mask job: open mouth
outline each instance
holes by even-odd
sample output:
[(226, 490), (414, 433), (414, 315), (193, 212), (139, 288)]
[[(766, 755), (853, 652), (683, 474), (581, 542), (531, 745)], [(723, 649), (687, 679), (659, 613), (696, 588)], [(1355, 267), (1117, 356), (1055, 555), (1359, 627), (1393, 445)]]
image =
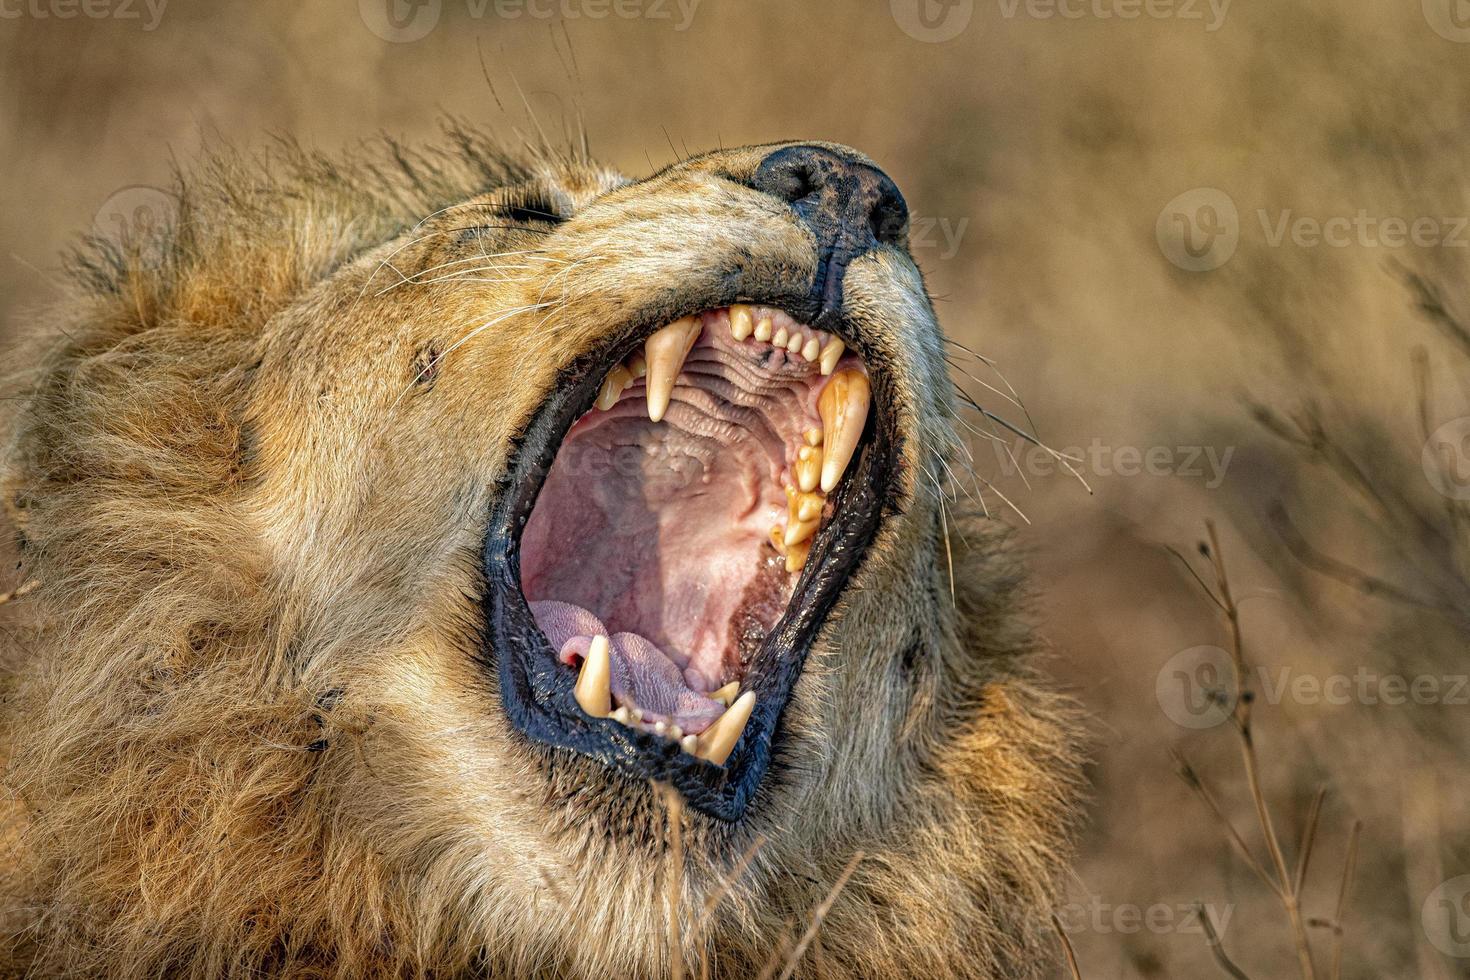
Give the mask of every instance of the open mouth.
[(486, 539), (487, 617), (507, 711), (518, 729), (538, 740), (588, 754), (635, 776), (672, 782), (692, 805), (716, 817), (735, 819), (742, 813), (769, 764), (780, 718), (814, 637), (877, 528), (892, 463), (892, 439), (882, 411), (882, 387), (848, 339), (803, 325), (779, 308), (738, 304), (683, 317), (574, 365), (528, 429)]

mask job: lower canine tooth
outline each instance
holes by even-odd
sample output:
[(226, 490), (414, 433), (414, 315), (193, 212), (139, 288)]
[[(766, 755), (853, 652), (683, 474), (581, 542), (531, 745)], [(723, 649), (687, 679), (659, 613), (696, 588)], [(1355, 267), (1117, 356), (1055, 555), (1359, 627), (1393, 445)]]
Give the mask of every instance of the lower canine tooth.
[(735, 340), (742, 341), (750, 337), (754, 330), (754, 322), (749, 307), (742, 304), (734, 304), (729, 309), (729, 316), (732, 334)]
[(702, 320), (695, 317), (684, 317), (664, 327), (649, 337), (645, 343), (645, 355), (647, 363), (647, 402), (649, 418), (655, 422), (661, 421), (668, 407), (677, 377), (689, 352), (697, 339), (702, 328)]
[(738, 698), (698, 739), (696, 755), (717, 765), (723, 765), (733, 750), (750, 718), (755, 704), (755, 693), (747, 691)]
[(846, 370), (835, 373), (825, 385), (819, 397), (818, 406), (824, 427), (824, 441), (820, 484), (823, 492), (830, 493), (835, 487), (852, 458), (865, 425), (871, 398), (870, 382), (862, 372), (855, 370)]
[(574, 691), (577, 702), (588, 715), (595, 718), (607, 717), (611, 711), (609, 642), (606, 636), (598, 635), (593, 638), (587, 655), (584, 659)]
[(831, 375), (845, 350), (845, 345), (841, 340), (834, 338), (821, 349), (820, 356), (820, 373), (824, 376)]
[(596, 408), (603, 410), (611, 408), (623, 391), (633, 380), (631, 372), (624, 366), (620, 364), (611, 370), (603, 382), (596, 401)]

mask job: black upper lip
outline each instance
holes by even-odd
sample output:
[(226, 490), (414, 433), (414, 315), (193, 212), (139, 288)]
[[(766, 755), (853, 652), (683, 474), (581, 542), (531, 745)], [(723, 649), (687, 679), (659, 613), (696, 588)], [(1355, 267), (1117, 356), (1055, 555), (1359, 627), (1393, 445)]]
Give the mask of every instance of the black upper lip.
[[(686, 755), (672, 740), (584, 714), (573, 697), (574, 674), (562, 664), (534, 620), (520, 584), (520, 538), (562, 440), (574, 421), (591, 408), (606, 372), (630, 355), (652, 331), (682, 314), (677, 312), (636, 325), (564, 367), (552, 392), (518, 437), (508, 472), (497, 489), (484, 544), (486, 642), (481, 653), (486, 667), (498, 670), (502, 703), (513, 725), (531, 739), (597, 759), (635, 779), (669, 782), (698, 810), (722, 820), (739, 820), (770, 765), (781, 717), (811, 645), (848, 578), (869, 546), (883, 514), (898, 452), (885, 378), (880, 371), (873, 374), (873, 409), (860, 448), (834, 493), (835, 513), (818, 534), (787, 609), (763, 642), (742, 687), (756, 692), (756, 707), (741, 739), (723, 768)], [(873, 364), (862, 333), (840, 325), (836, 331), (847, 346)], [(729, 300), (682, 311), (692, 313), (729, 304)]]

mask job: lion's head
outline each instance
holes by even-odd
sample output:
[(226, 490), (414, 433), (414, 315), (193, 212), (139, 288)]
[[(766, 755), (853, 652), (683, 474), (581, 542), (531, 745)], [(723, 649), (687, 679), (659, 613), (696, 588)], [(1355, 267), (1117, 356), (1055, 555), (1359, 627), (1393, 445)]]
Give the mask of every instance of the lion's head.
[(1032, 676), (1019, 577), (991, 523), (945, 495), (958, 438), (943, 338), (905, 239), (904, 198), (874, 162), (838, 144), (792, 143), (713, 152), (631, 181), (570, 152), (503, 155), (459, 127), (437, 151), (386, 144), (339, 161), (285, 147), (261, 159), (214, 154), (180, 180), (178, 218), (159, 240), (94, 245), (76, 257), (77, 294), (56, 313), (55, 347), (36, 369), (7, 459), (6, 500), (35, 592), (13, 604), (0, 692), (0, 754), (13, 800), (0, 902), (14, 966), (80, 975), (657, 976), (702, 963), (716, 976), (752, 976), (772, 962), (804, 976), (1034, 976), (1051, 957), (1047, 906), (1065, 847), (1076, 773), (1072, 712)]

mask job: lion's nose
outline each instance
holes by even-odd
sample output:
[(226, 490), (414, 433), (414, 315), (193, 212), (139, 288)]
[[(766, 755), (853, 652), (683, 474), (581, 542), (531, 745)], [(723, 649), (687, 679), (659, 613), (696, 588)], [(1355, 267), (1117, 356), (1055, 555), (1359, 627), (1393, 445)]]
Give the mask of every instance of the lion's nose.
[(870, 247), (874, 243), (900, 244), (907, 230), (908, 212), (904, 198), (893, 181), (882, 170), (821, 146), (802, 145), (785, 147), (764, 158), (753, 178), (754, 187), (791, 204), (821, 240), (842, 235)]
[(832, 149), (810, 145), (794, 145), (774, 151), (759, 164), (751, 182), (755, 188), (789, 204), (816, 237), (818, 249), (817, 281), (812, 284), (823, 312), (840, 310), (842, 282), (847, 265), (857, 256), (881, 244), (903, 245), (907, 235), (908, 207), (894, 182), (880, 169)]

